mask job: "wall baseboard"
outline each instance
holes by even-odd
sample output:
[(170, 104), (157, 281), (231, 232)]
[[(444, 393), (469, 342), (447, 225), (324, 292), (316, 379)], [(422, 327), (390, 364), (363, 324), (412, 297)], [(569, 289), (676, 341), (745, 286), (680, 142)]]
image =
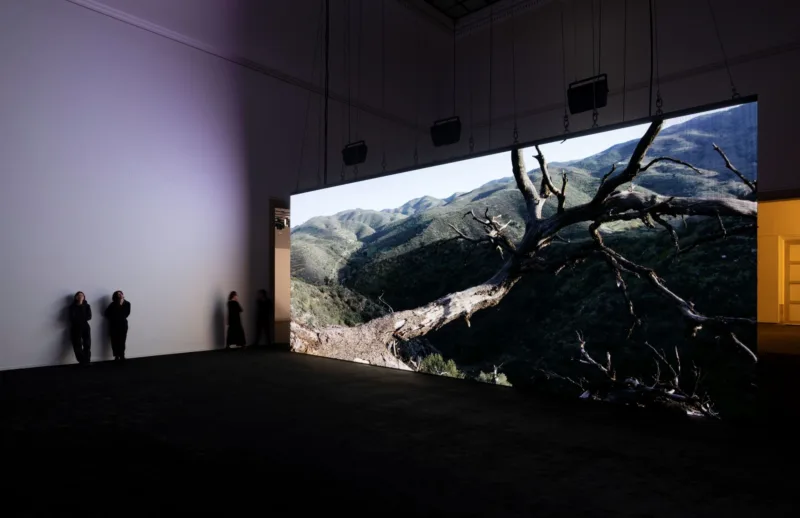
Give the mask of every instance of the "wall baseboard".
[(758, 192), (757, 199), (759, 201), (775, 201), (796, 199), (800, 199), (800, 189), (789, 189), (785, 190), (777, 190), (761, 192)]

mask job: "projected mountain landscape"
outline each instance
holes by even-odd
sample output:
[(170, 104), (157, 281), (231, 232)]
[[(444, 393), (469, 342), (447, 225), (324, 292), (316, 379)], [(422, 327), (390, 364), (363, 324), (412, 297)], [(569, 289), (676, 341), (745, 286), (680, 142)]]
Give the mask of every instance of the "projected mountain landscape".
[[(551, 392), (568, 397), (582, 397), (710, 417), (752, 413), (755, 395), (756, 237), (756, 104), (750, 104), (697, 117), (665, 128), (650, 126), (642, 139), (620, 142), (597, 154), (576, 160), (546, 163), (547, 151), (530, 148), (505, 156), (506, 170), (479, 188), (460, 193), (456, 184), (450, 197), (419, 196), (398, 207), (381, 210), (350, 210), (314, 217), (292, 230), (292, 347), (295, 351), (378, 365)], [(511, 168), (527, 159), (526, 175)], [(293, 198), (293, 206), (302, 203), (302, 195)]]

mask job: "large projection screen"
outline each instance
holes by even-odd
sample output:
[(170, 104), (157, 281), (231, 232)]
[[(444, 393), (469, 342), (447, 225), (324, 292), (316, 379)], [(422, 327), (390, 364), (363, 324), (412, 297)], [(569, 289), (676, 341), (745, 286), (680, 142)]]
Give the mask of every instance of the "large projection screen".
[(296, 352), (507, 386), (532, 388), (562, 396), (604, 401), (706, 417), (744, 417), (754, 413), (757, 297), (756, 250), (757, 104), (752, 102), (602, 132), (409, 172), (298, 194), (291, 198), (291, 349)]

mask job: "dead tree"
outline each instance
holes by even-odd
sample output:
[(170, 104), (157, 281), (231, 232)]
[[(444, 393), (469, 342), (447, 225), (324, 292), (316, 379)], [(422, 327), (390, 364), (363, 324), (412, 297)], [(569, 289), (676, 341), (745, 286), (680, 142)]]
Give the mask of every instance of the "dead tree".
[[(590, 398), (617, 403), (647, 407), (659, 407), (677, 409), (684, 414), (716, 418), (718, 416), (709, 397), (698, 390), (703, 377), (697, 368), (693, 369), (694, 386), (691, 391), (685, 391), (681, 385), (681, 361), (678, 347), (674, 348), (675, 361), (670, 361), (663, 350), (659, 351), (648, 342), (643, 343), (652, 352), (655, 371), (651, 384), (636, 376), (620, 377), (613, 367), (611, 353), (606, 351), (606, 360), (603, 364), (593, 358), (582, 335), (578, 331), (579, 353), (579, 361), (595, 368), (600, 374), (601, 381), (592, 383), (585, 379), (580, 385), (584, 391), (581, 397), (585, 399)], [(662, 373), (662, 366), (669, 370), (666, 376)]]
[[(311, 329), (297, 322), (292, 323), (291, 347), (294, 351), (349, 360), (357, 358), (375, 365), (410, 368), (388, 350), (391, 344), (421, 337), (454, 321), (463, 320), (468, 324), (472, 315), (479, 311), (498, 305), (523, 276), (538, 272), (557, 273), (567, 266), (579, 263), (593, 255), (603, 257), (611, 268), (635, 324), (638, 319), (621, 273), (642, 277), (681, 317), (692, 335), (705, 326), (730, 339), (730, 344), (743, 351), (755, 362), (756, 355), (737, 338), (736, 330), (755, 326), (754, 319), (705, 314), (670, 288), (656, 272), (627, 258), (604, 243), (600, 233), (602, 225), (615, 221), (641, 220), (651, 225), (657, 224), (665, 226), (664, 217), (703, 216), (715, 218), (736, 216), (755, 221), (758, 212), (755, 201), (721, 197), (670, 197), (621, 189), (658, 162), (672, 162), (697, 170), (691, 165), (669, 157), (657, 157), (643, 164), (646, 153), (661, 129), (662, 120), (652, 123), (635, 148), (627, 166), (619, 173), (614, 166), (604, 177), (590, 202), (571, 207), (566, 206), (567, 178), (563, 175), (560, 188), (556, 187), (541, 151), (536, 150), (542, 179), (538, 190), (527, 173), (522, 149), (511, 151), (512, 169), (516, 184), (525, 202), (525, 231), (516, 243), (507, 233), (499, 217), (492, 217), (487, 210), (482, 217), (472, 212), (468, 213), (483, 229), (483, 234), (476, 237), (453, 227), (458, 238), (477, 243), (487, 243), (502, 250), (503, 263), (488, 280), (465, 290), (449, 294), (417, 308), (395, 312), (355, 327), (334, 327)], [(559, 231), (581, 223), (589, 223), (590, 241), (554, 247), (549, 246), (560, 239)], [(543, 214), (544, 205), (553, 195), (557, 201), (557, 211), (547, 218)]]

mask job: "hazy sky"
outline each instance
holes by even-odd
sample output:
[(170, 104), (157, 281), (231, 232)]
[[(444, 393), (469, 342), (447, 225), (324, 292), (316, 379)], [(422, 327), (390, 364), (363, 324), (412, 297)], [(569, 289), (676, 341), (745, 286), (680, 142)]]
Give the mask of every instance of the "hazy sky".
[[(345, 210), (358, 209), (382, 210), (398, 207), (413, 199), (427, 195), (443, 199), (457, 192), (468, 192), (481, 186), (492, 180), (512, 176), (510, 157), (508, 151), (494, 155), (462, 161), (315, 191), (291, 197), (291, 218), (293, 227), (297, 227), (312, 217), (332, 215)], [(579, 159), (594, 155), (620, 143), (641, 138), (649, 124), (644, 124), (572, 139), (563, 143), (557, 142), (539, 146), (548, 162), (561, 162)], [(695, 117), (714, 112), (710, 111), (666, 120), (663, 128), (685, 122)], [(539, 165), (532, 157), (535, 153), (534, 148), (525, 148), (525, 158), (529, 171)]]

